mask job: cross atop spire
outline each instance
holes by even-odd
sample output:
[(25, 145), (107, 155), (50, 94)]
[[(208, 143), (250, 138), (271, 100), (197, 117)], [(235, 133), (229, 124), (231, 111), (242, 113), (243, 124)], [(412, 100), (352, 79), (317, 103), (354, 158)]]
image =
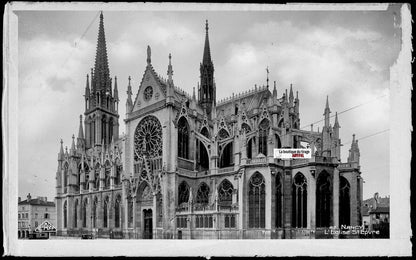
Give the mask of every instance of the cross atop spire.
[(109, 85), (110, 71), (109, 73), (108, 59), (106, 47), (106, 42), (104, 29), (103, 14), (101, 10), (100, 16), (99, 29), (98, 33), (96, 53), (94, 70), (94, 74), (92, 77), (94, 81), (94, 85), (91, 87), (95, 90), (101, 90), (105, 91), (111, 88)]

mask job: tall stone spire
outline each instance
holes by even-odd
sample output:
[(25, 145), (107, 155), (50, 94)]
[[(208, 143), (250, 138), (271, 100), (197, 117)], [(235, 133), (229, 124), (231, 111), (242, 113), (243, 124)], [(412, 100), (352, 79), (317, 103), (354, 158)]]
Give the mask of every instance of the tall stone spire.
[(203, 64), (207, 64), (212, 63), (211, 58), (210, 48), (208, 32), (209, 27), (208, 26), (208, 20), (206, 20), (206, 24), (205, 28), (206, 32), (205, 39), (205, 43), (203, 57)]
[(199, 97), (198, 98), (198, 102), (201, 107), (206, 110), (208, 117), (211, 118), (211, 114), (212, 106), (217, 104), (215, 99), (216, 95), (216, 90), (214, 80), (214, 68), (213, 63), (211, 57), (209, 41), (208, 32), (208, 20), (206, 20), (206, 24), (205, 29), (206, 30), (204, 51), (203, 56), (202, 62), (200, 65), (200, 78), (201, 82), (200, 86), (198, 90)]
[(110, 75), (108, 63), (108, 58), (107, 54), (105, 34), (104, 30), (103, 13), (101, 12), (100, 16), (99, 29), (97, 43), (95, 62), (94, 71), (94, 84), (93, 89), (96, 91), (105, 91), (111, 88), (109, 85), (110, 79)]

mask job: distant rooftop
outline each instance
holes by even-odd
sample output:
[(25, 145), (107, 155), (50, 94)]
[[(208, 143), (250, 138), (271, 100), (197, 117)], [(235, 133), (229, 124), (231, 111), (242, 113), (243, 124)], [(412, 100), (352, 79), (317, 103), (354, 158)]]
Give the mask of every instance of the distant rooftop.
[(25, 200), (18, 203), (18, 205), (32, 205), (47, 206), (54, 207), (55, 205), (55, 203), (50, 201), (45, 201), (41, 199), (38, 198), (36, 199)]

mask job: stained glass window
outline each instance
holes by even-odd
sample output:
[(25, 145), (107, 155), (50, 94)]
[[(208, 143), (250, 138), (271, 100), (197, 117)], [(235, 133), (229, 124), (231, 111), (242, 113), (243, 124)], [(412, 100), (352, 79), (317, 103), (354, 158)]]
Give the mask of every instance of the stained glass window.
[(267, 156), (267, 137), (269, 133), (269, 122), (267, 119), (263, 119), (265, 120), (262, 120), (259, 126), (259, 153), (261, 153), (266, 156)]
[(303, 174), (297, 173), (294, 178), (292, 189), (292, 227), (300, 228), (303, 227), (307, 227), (307, 181)]
[(219, 186), (218, 190), (219, 198), (218, 197), (220, 205), (226, 206), (230, 206), (232, 203), (233, 186), (230, 181), (229, 181), (226, 179), (224, 179)]
[(103, 214), (103, 223), (104, 221), (103, 225), (105, 228), (108, 227), (108, 212), (109, 206), (108, 208), (109, 199), (107, 196), (104, 201)]
[(64, 224), (64, 228), (67, 228), (67, 201), (65, 201), (64, 204), (63, 208)]
[(156, 117), (152, 116), (148, 116), (141, 120), (137, 127), (135, 131), (134, 140), (134, 156), (135, 162), (143, 158), (143, 154), (146, 154), (148, 158), (160, 157), (162, 154), (162, 129), (161, 125), (159, 121)]
[(115, 227), (118, 228), (120, 227), (120, 216), (121, 206), (120, 208), (121, 197), (119, 196), (117, 196), (115, 202)]
[(182, 204), (183, 203), (187, 203), (189, 200), (189, 185), (184, 181), (179, 185), (178, 190), (178, 205)]
[(276, 228), (282, 228), (283, 226), (283, 187), (282, 178), (280, 173), (277, 173), (276, 178)]
[(249, 185), (249, 228), (265, 228), (265, 182), (263, 177), (258, 171), (250, 178)]
[(329, 227), (330, 225), (331, 212), (332, 196), (332, 189), (331, 184), (330, 177), (328, 173), (324, 171), (320, 173), (317, 180), (316, 197), (316, 227)]
[(179, 120), (178, 125), (178, 155), (179, 157), (188, 159), (189, 153), (189, 127), (187, 122), (185, 118), (183, 117)]
[(339, 189), (340, 187), (339, 198), (339, 224), (342, 225), (350, 225), (350, 185), (348, 181), (345, 177), (341, 176), (340, 177), (340, 182)]
[(87, 215), (87, 208), (88, 200), (86, 199), (85, 198), (82, 206), (82, 215), (83, 215), (82, 219), (83, 223), (82, 221), (83, 225), (81, 226), (86, 227)]
[(78, 216), (78, 199), (76, 199), (74, 205), (74, 227), (77, 228)]
[(208, 204), (209, 200), (209, 194), (210, 190), (208, 185), (204, 183), (202, 183), (199, 187), (197, 194), (196, 203), (207, 204)]

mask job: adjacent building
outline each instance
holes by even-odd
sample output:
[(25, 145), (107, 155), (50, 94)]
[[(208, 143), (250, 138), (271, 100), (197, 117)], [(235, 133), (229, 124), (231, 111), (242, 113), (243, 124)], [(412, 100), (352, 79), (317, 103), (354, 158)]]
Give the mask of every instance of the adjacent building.
[(19, 196), (18, 203), (18, 238), (28, 238), (31, 233), (35, 232), (36, 228), (46, 221), (52, 225), (56, 226), (56, 211), (55, 202), (47, 201), (47, 197), (42, 197), (32, 198), (29, 192), (27, 199), (22, 201)]
[[(153, 69), (151, 49), (148, 45), (146, 64), (140, 84), (135, 86), (129, 77), (127, 87), (126, 114), (123, 121), (126, 129), (126, 135), (119, 136), (119, 102), (117, 77), (110, 77), (103, 18), (101, 12), (94, 68), (86, 79), (84, 116), (80, 116), (78, 136), (73, 135), (69, 151), (61, 141), (56, 176), (56, 194), (57, 228), (59, 235), (78, 236), (89, 233), (101, 237), (150, 239), (155, 238), (195, 239), (318, 238), (331, 226), (361, 225), (362, 182), (358, 141), (353, 138), (347, 162), (341, 162), (340, 125), (337, 114), (332, 122), (328, 96), (323, 107), (324, 127), (319, 131), (310, 126), (310, 130), (302, 129), (299, 112), (300, 102), (299, 93), (292, 88), (283, 90), (274, 83), (270, 86), (268, 74), (265, 85), (247, 89), (222, 100), (217, 100), (217, 92), (227, 87), (216, 83), (210, 45), (208, 20), (205, 25), (205, 43), (199, 68), (200, 81), (191, 94), (180, 88), (174, 80), (172, 57), (169, 53), (166, 79)], [(276, 148), (297, 148), (310, 147), (313, 153), (311, 159), (283, 160), (275, 159), (272, 152)]]
[(375, 193), (373, 198), (368, 199), (363, 201), (362, 212), (363, 218), (363, 222), (362, 224), (366, 230), (367, 229), (371, 231), (380, 231), (380, 235), (377, 237), (384, 237), (389, 238), (389, 223), (390, 201), (390, 197), (388, 196), (384, 197), (380, 197), (378, 193)]

